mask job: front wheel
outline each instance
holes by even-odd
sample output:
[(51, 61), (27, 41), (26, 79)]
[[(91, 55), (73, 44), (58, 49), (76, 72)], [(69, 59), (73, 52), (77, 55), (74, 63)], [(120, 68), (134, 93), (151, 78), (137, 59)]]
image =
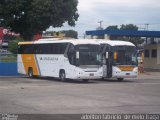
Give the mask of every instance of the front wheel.
[(124, 80), (124, 78), (118, 78), (116, 79), (120, 82)]
[(64, 82), (65, 80), (66, 82), (66, 77), (65, 79), (66, 76), (64, 71), (60, 71), (59, 76), (60, 80)]

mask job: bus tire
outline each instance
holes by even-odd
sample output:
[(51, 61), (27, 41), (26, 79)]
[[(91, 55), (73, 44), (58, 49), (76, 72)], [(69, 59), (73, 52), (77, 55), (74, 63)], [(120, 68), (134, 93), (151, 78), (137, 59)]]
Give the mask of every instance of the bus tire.
[(59, 77), (62, 82), (66, 81), (66, 77), (65, 72), (64, 70), (60, 70), (59, 75)]
[(101, 80), (104, 80), (106, 78), (102, 77)]
[(124, 80), (124, 78), (118, 78), (116, 79), (120, 82)]
[(34, 77), (33, 73), (33, 69), (31, 68), (28, 69), (28, 74), (29, 78), (33, 78)]

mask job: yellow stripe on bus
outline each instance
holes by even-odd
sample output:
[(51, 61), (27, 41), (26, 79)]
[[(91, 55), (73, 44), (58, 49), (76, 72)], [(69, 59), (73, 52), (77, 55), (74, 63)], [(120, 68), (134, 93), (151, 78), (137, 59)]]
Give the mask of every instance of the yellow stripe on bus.
[(133, 71), (134, 67), (135, 66), (116, 66), (122, 71)]
[(26, 74), (28, 74), (28, 69), (31, 67), (33, 71), (33, 75), (39, 75), (39, 74), (36, 62), (34, 55), (35, 54), (23, 54), (21, 55), (23, 64), (25, 69)]
[(33, 44), (33, 42), (19, 42), (18, 45), (22, 45), (25, 44), (23, 45), (28, 44)]

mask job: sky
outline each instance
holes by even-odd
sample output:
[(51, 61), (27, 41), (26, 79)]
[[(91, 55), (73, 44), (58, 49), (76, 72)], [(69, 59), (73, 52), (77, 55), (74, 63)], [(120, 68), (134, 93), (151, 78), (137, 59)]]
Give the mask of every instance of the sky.
[(97, 27), (99, 27), (99, 21), (103, 21), (102, 23), (102, 27), (105, 28), (108, 26), (113, 25), (117, 25), (119, 26), (123, 24), (133, 24), (137, 25), (141, 30), (147, 29), (145, 24), (149, 24), (148, 26), (148, 30), (160, 30), (160, 0), (79, 0), (78, 7), (79, 18), (77, 22), (75, 27), (71, 27), (69, 26), (65, 23), (63, 27), (59, 28), (53, 28), (51, 27), (47, 30), (50, 31), (69, 30), (71, 29), (77, 31), (79, 35), (79, 37), (83, 36), (84, 32), (90, 30), (96, 30)]

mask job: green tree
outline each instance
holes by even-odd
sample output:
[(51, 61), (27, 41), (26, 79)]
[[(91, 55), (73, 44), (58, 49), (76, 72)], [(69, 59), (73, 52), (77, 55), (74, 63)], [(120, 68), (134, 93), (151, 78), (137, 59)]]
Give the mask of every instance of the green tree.
[[(145, 41), (139, 37), (130, 37), (122, 36), (120, 37), (116, 36), (112, 36), (111, 40), (112, 39), (116, 39), (114, 40), (118, 39), (117, 40), (129, 41), (136, 45), (137, 47), (137, 45), (142, 43)], [(127, 25), (122, 24), (120, 28), (121, 29), (119, 29), (117, 25), (109, 26), (105, 29), (119, 30), (139, 30), (138, 29), (138, 27), (136, 25), (132, 24), (125, 24)]]
[(59, 32), (53, 31), (47, 31), (45, 34), (53, 36), (57, 35), (55, 36), (58, 36), (56, 37), (61, 36), (61, 34), (65, 36), (63, 37), (68, 37), (77, 39), (78, 37), (78, 32), (73, 30), (64, 30), (60, 31), (57, 31)]
[[(145, 41), (139, 37), (122, 37), (121, 40), (125, 41), (129, 41), (136, 45), (137, 47), (137, 45), (142, 43)], [(120, 28), (120, 30), (138, 30), (138, 27), (136, 25), (132, 24), (125, 24), (127, 25), (122, 24)]]
[(8, 50), (14, 54), (17, 54), (18, 48), (18, 42), (20, 42), (25, 41), (23, 39), (19, 38), (18, 39), (11, 42), (9, 42), (8, 49)]
[(125, 24), (127, 25), (122, 24), (120, 28), (120, 30), (138, 30), (138, 27), (136, 25), (130, 24)]
[(71, 26), (75, 26), (75, 22), (76, 22), (79, 16), (77, 12), (77, 8), (78, 0), (1, 0), (0, 3), (0, 19), (3, 19), (3, 24), (1, 21), (1, 26), (9, 28), (13, 31), (22, 34), (20, 35), (24, 37), (23, 38), (28, 40), (32, 38), (34, 34), (39, 33), (40, 33), (45, 30), (50, 26), (56, 27), (60, 27), (66, 22)]
[(76, 38), (77, 39), (78, 38), (78, 34), (77, 31), (71, 30), (68, 30), (64, 31), (60, 31), (65, 34), (66, 37)]
[(117, 25), (111, 25), (113, 26), (109, 26), (105, 29), (115, 30), (118, 30), (119, 29)]

